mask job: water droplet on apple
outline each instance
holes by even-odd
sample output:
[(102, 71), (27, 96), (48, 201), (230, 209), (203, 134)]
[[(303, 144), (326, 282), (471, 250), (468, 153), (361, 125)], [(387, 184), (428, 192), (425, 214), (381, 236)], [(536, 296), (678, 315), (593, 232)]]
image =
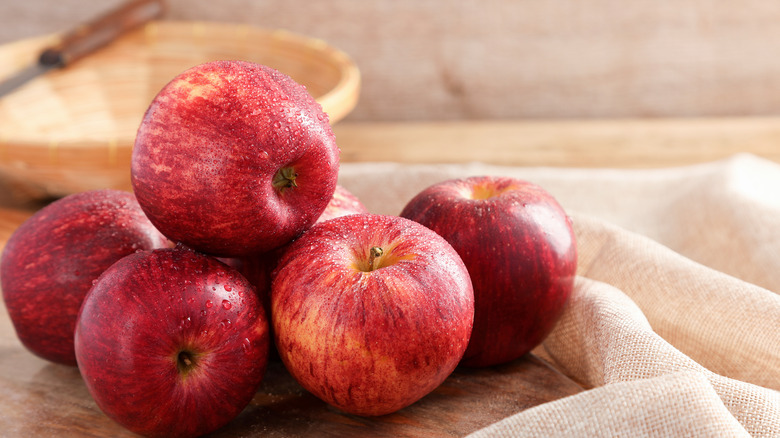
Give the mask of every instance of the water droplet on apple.
[(210, 301), (212, 300), (207, 300), (205, 303), (206, 308), (211, 308), (213, 305), (214, 304)]
[(200, 312), (203, 317), (207, 316), (208, 313), (207, 310), (203, 309), (205, 310), (203, 310)]
[(251, 349), (251, 341), (248, 339), (250, 338), (244, 338), (243, 342), (242, 343), (242, 347), (244, 351), (245, 352), (249, 352)]
[(225, 319), (220, 322), (220, 327), (224, 330), (229, 330), (231, 327), (231, 322), (229, 319)]
[(228, 292), (232, 291), (232, 286), (227, 284), (225, 285), (224, 286), (225, 291), (229, 291)]
[(223, 300), (222, 303), (222, 307), (226, 310), (227, 310), (231, 309), (232, 305), (228, 300)]
[(275, 121), (273, 124), (274, 128), (278, 129), (281, 128), (281, 123), (279, 121)]

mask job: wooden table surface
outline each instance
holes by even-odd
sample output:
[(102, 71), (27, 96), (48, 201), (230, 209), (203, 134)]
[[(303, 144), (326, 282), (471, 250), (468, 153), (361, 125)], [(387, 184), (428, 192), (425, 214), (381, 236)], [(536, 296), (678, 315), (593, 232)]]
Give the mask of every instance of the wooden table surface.
[[(772, 118), (588, 121), (509, 121), (413, 123), (340, 123), (335, 129), (344, 162), (393, 161), (416, 163), (483, 161), (498, 164), (528, 166), (647, 167), (672, 166), (719, 159), (736, 153), (747, 152), (780, 161), (780, 119)], [(315, 433), (320, 436), (406, 436), (415, 437), (462, 436), (519, 411), (582, 391), (581, 387), (538, 358), (530, 355), (508, 364), (480, 370), (458, 370), (439, 388), (419, 402), (396, 413), (378, 418), (362, 418), (337, 412), (301, 389), (277, 361), (272, 363), (261, 388), (248, 408), (233, 422), (215, 436), (302, 436)], [(4, 436), (130, 436), (124, 430), (101, 413), (89, 396), (76, 368), (47, 363), (26, 351), (17, 340), (4, 306), (0, 312), (0, 430)], [(41, 206), (40, 202), (17, 198), (10, 186), (0, 183), (0, 247), (20, 223)]]

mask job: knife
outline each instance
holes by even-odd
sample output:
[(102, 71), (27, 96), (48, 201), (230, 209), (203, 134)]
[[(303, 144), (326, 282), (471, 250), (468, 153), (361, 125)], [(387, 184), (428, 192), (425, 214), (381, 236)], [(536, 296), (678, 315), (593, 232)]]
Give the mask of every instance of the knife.
[(40, 54), (37, 62), (27, 67), (0, 83), (0, 97), (5, 96), (31, 80), (51, 70), (65, 67), (85, 56), (106, 45), (124, 33), (141, 25), (161, 15), (164, 9), (163, 0), (135, 0), (121, 4), (123, 5), (71, 30), (62, 36), (58, 43), (43, 50)]

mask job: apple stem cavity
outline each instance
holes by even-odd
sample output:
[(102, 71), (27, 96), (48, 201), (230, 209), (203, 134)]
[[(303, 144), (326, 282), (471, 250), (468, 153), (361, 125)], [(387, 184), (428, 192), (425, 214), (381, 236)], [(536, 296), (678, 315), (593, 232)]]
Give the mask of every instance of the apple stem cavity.
[(282, 191), (286, 189), (298, 187), (296, 180), (298, 174), (293, 167), (284, 167), (279, 170), (274, 176), (272, 184), (276, 190)]
[(177, 366), (179, 373), (185, 376), (191, 371), (193, 370), (196, 365), (195, 355), (191, 352), (186, 350), (182, 350), (177, 354), (176, 361)]

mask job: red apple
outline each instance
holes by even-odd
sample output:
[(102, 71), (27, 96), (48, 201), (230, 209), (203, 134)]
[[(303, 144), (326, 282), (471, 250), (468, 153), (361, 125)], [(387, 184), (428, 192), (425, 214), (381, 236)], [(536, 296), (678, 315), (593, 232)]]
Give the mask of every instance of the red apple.
[(394, 412), (417, 401), (441, 384), (457, 366), (468, 343), (473, 320), (473, 291), (467, 270), (453, 248), (443, 239), (423, 226), (399, 217), (359, 214), (344, 216), (317, 224), (292, 243), (280, 260), (272, 285), (271, 304), (272, 326), (279, 355), (293, 377), (306, 389), (324, 401), (348, 413), (371, 416)]
[[(270, 314), (270, 302), (272, 274), (276, 267), (281, 256), (290, 244), (288, 243), (276, 249), (267, 252), (236, 258), (219, 258), (219, 260), (238, 270), (243, 275), (254, 285), (267, 313)], [(327, 220), (351, 214), (368, 213), (367, 209), (358, 198), (342, 186), (337, 185), (334, 194), (323, 213), (318, 219), (317, 223)], [(278, 356), (272, 344), (268, 357), (277, 360)]]
[(195, 66), (176, 77), (162, 89), (149, 106), (138, 130), (131, 161), (131, 177), (133, 188), (141, 206), (158, 229), (172, 240), (199, 251), (223, 257), (235, 257), (269, 251), (286, 243), (313, 224), (324, 210), (335, 190), (339, 160), (339, 151), (326, 114), (304, 87), (281, 73), (266, 66), (240, 61), (217, 61)]
[(237, 416), (250, 402), (261, 382), (266, 367), (269, 342), (268, 320), (261, 304), (249, 282), (235, 270), (211, 257), (180, 247), (135, 253), (120, 260), (101, 275), (84, 300), (75, 332), (75, 349), (79, 368), (90, 394), (104, 413), (133, 432), (147, 436), (192, 437), (216, 430)]
[(369, 213), (368, 210), (357, 197), (341, 185), (337, 185), (334, 194), (323, 212), (316, 222), (321, 222), (338, 217), (351, 214)]
[[(266, 310), (270, 310), (270, 293), (272, 272), (276, 267), (278, 260), (286, 249), (287, 244), (274, 250), (238, 258), (220, 258), (220, 260), (235, 268), (245, 276), (254, 286), (266, 305)], [(368, 213), (367, 209), (357, 197), (342, 186), (337, 185), (334, 194), (317, 222), (321, 222), (338, 217), (351, 214)]]
[(284, 247), (264, 253), (257, 254), (240, 258), (219, 258), (219, 260), (240, 272), (254, 287), (257, 294), (264, 306), (266, 313), (270, 310), (271, 276)]
[(541, 342), (553, 328), (570, 296), (576, 271), (577, 259), (576, 243), (569, 217), (553, 196), (537, 185), (512, 178), (483, 176), (445, 181), (427, 188), (410, 200), (400, 215), (423, 224), (444, 237), (459, 253), (467, 267), (473, 283), (475, 298), (475, 321), (470, 343), (461, 363), (467, 366), (478, 367), (504, 363), (522, 356)]
[(54, 362), (71, 365), (76, 364), (73, 342), (73, 333), (78, 312), (84, 297), (95, 279), (107, 268), (121, 258), (136, 251), (166, 246), (168, 242), (146, 218), (132, 193), (112, 190), (99, 190), (74, 194), (51, 203), (34, 214), (13, 233), (5, 246), (0, 263), (0, 281), (6, 306), (18, 337), (26, 348), (40, 357)]

